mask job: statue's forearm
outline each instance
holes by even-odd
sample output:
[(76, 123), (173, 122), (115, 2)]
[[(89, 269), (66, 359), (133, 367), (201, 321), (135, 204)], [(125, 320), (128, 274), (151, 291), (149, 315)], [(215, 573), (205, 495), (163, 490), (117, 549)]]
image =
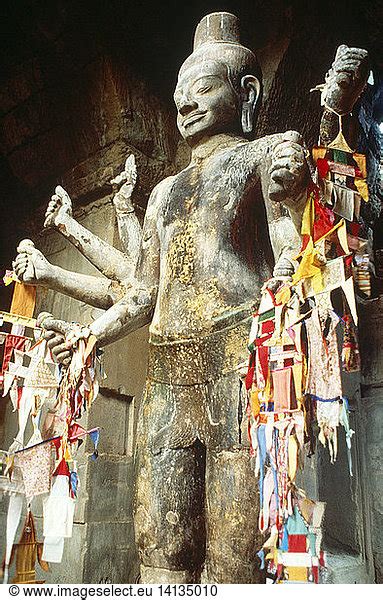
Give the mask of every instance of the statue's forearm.
[(128, 278), (132, 272), (132, 262), (121, 252), (85, 228), (69, 215), (65, 215), (61, 223), (58, 227), (59, 231), (104, 275), (109, 279), (114, 280), (121, 281)]
[(120, 301), (114, 305), (99, 318), (90, 325), (90, 331), (97, 337), (99, 346), (104, 346), (125, 336), (150, 322), (153, 314), (154, 306), (154, 292), (146, 289), (138, 289), (135, 287), (130, 289)]
[(44, 280), (38, 283), (53, 290), (57, 291), (95, 307), (105, 309), (109, 308), (123, 296), (123, 289), (121, 285), (104, 278), (91, 276), (73, 272), (51, 265), (49, 275), (44, 278)]
[(134, 267), (137, 263), (138, 257), (141, 245), (142, 231), (139, 221), (133, 209), (130, 211), (116, 211), (119, 235), (124, 251)]

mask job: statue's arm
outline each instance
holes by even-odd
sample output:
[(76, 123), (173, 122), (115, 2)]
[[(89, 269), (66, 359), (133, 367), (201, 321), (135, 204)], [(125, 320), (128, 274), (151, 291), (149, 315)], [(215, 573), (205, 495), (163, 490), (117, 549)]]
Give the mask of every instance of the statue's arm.
[[(131, 279), (123, 297), (100, 317), (87, 327), (80, 329), (80, 337), (93, 333), (97, 338), (98, 346), (104, 346), (119, 339), (150, 322), (154, 310), (159, 282), (160, 260), (160, 242), (157, 227), (157, 217), (161, 202), (161, 195), (160, 190), (165, 181), (154, 189), (149, 200), (145, 218), (140, 252), (135, 274)], [(70, 347), (79, 331), (79, 326), (52, 318), (43, 314), (41, 324), (44, 330), (44, 336), (48, 341), (48, 345), (57, 361), (67, 365), (71, 355)]]
[(47, 209), (45, 223), (45, 227), (54, 227), (65, 237), (104, 275), (109, 279), (113, 280), (122, 281), (128, 278), (132, 273), (132, 261), (122, 252), (118, 250), (88, 230), (75, 220), (72, 215), (72, 204), (69, 196), (65, 190), (58, 185)]
[(118, 282), (109, 280), (105, 278), (91, 276), (66, 270), (52, 264), (52, 277), (45, 283), (39, 282), (41, 285), (55, 291), (60, 292), (75, 299), (97, 308), (107, 309), (120, 299), (124, 292), (124, 286)]
[(344, 44), (338, 47), (334, 61), (331, 67), (325, 77), (325, 84), (317, 87), (322, 88), (322, 102), (324, 109), (320, 126), (320, 143), (326, 145), (334, 140), (339, 130), (339, 119), (338, 115), (347, 115), (351, 113), (357, 101), (361, 95), (366, 85), (369, 72), (369, 60), (367, 51), (359, 48), (350, 48)]
[(18, 245), (16, 258), (13, 265), (16, 274), (20, 281), (29, 284), (36, 284), (59, 292), (98, 308), (107, 309), (122, 297), (124, 290), (123, 286), (118, 282), (109, 280), (105, 278), (86, 275), (66, 270), (51, 264), (40, 251), (36, 248), (31, 240), (22, 240)]
[(307, 151), (304, 146), (302, 138), (297, 132), (289, 131), (284, 134), (277, 134), (254, 142), (255, 155), (259, 157), (257, 171), (260, 178), (267, 219), (269, 235), (275, 261), (273, 273), (274, 278), (289, 277), (294, 273), (296, 263), (294, 259), (300, 251), (301, 243), (300, 230), (301, 220), (306, 200), (306, 192), (309, 175), (307, 160)]
[(117, 220), (119, 235), (122, 246), (125, 253), (132, 264), (132, 272), (137, 264), (141, 244), (142, 232), (141, 226), (137, 217), (135, 211), (132, 201), (132, 196), (137, 180), (137, 172), (134, 154), (131, 154), (126, 160), (124, 170), (115, 178), (111, 182), (115, 192), (113, 199)]
[(153, 314), (158, 290), (160, 267), (160, 241), (157, 227), (158, 215), (162, 200), (162, 187), (167, 184), (163, 181), (153, 192), (149, 200), (144, 222), (140, 253), (134, 278), (131, 279), (130, 284), (122, 299), (109, 309), (99, 318), (89, 326), (90, 331), (97, 337), (99, 346), (103, 346), (123, 337), (133, 331), (150, 322)]

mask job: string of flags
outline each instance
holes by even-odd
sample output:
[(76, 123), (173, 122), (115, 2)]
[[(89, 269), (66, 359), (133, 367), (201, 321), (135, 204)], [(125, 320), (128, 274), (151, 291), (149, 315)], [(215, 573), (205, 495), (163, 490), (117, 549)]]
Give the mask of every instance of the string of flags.
[[(371, 290), (368, 269), (365, 265), (367, 241), (360, 237), (360, 203), (368, 201), (366, 161), (364, 156), (353, 152), (347, 144), (341, 132), (328, 147), (315, 147), (312, 152), (317, 174), (308, 187), (306, 204), (302, 220), (302, 247), (298, 257), (298, 266), (290, 282), (284, 282), (274, 294), (265, 284), (258, 310), (254, 316), (249, 338), (249, 364), (246, 377), (248, 429), (251, 453), (255, 458), (255, 471), (259, 484), (260, 507), (258, 528), (268, 537), (258, 555), (268, 583), (320, 583), (321, 569), (325, 568), (324, 554), (321, 548), (321, 526), (325, 510), (325, 503), (310, 499), (296, 484), (297, 470), (302, 467), (305, 450), (310, 456), (314, 453), (317, 440), (328, 449), (331, 462), (336, 462), (338, 447), (338, 429), (341, 424), (345, 432), (350, 477), (352, 473), (351, 441), (354, 431), (350, 428), (348, 399), (343, 395), (342, 372), (358, 371), (360, 367), (357, 333), (358, 320), (354, 290), (354, 282), (362, 295), (369, 296)], [(333, 303), (334, 291), (338, 294), (337, 310)], [(343, 338), (341, 350), (339, 346), (340, 333)]]
[[(8, 394), (18, 418), (18, 431), (8, 451), (0, 451), (0, 492), (7, 493), (10, 497), (7, 519), (6, 548), (3, 582), (8, 582), (9, 567), (14, 559), (16, 564), (16, 574), (12, 582), (36, 583), (35, 564), (37, 560), (44, 570), (48, 570), (48, 563), (61, 562), (63, 554), (65, 539), (72, 536), (74, 511), (80, 485), (76, 457), (78, 449), (87, 436), (92, 441), (94, 449), (91, 458), (96, 459), (100, 432), (99, 427), (87, 431), (78, 421), (84, 412), (88, 410), (98, 393), (101, 367), (96, 348), (96, 338), (89, 333), (87, 339), (77, 340), (69, 367), (63, 367), (54, 362), (51, 352), (33, 316), (35, 304), (35, 288), (16, 281), (10, 312), (0, 311), (1, 328), (0, 341), (3, 356), (0, 382), (4, 397)], [(39, 495), (42, 499), (43, 533), (44, 541), (38, 543), (31, 506), (32, 500)], [(25, 502), (27, 506), (27, 515), (19, 543), (13, 544)], [(14, 276), (8, 271), (3, 279), (6, 285), (12, 283)], [(31, 436), (26, 440), (26, 431), (31, 431)]]

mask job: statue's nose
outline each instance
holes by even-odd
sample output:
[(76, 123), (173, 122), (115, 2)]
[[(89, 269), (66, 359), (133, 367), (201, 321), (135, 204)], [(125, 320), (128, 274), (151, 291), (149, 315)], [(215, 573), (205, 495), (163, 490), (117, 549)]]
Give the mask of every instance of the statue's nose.
[(178, 110), (181, 115), (185, 116), (189, 113), (197, 108), (198, 108), (198, 104), (191, 98), (187, 95), (184, 94), (181, 98), (179, 102), (179, 106)]

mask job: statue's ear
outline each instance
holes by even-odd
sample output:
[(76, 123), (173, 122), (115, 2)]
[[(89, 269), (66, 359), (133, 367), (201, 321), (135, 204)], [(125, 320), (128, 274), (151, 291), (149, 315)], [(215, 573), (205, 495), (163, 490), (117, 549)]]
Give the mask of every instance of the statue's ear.
[(241, 113), (241, 121), (243, 133), (248, 134), (253, 133), (254, 123), (254, 118), (256, 106), (260, 93), (260, 88), (261, 88), (259, 80), (254, 75), (246, 75), (241, 80), (241, 96), (242, 100)]

